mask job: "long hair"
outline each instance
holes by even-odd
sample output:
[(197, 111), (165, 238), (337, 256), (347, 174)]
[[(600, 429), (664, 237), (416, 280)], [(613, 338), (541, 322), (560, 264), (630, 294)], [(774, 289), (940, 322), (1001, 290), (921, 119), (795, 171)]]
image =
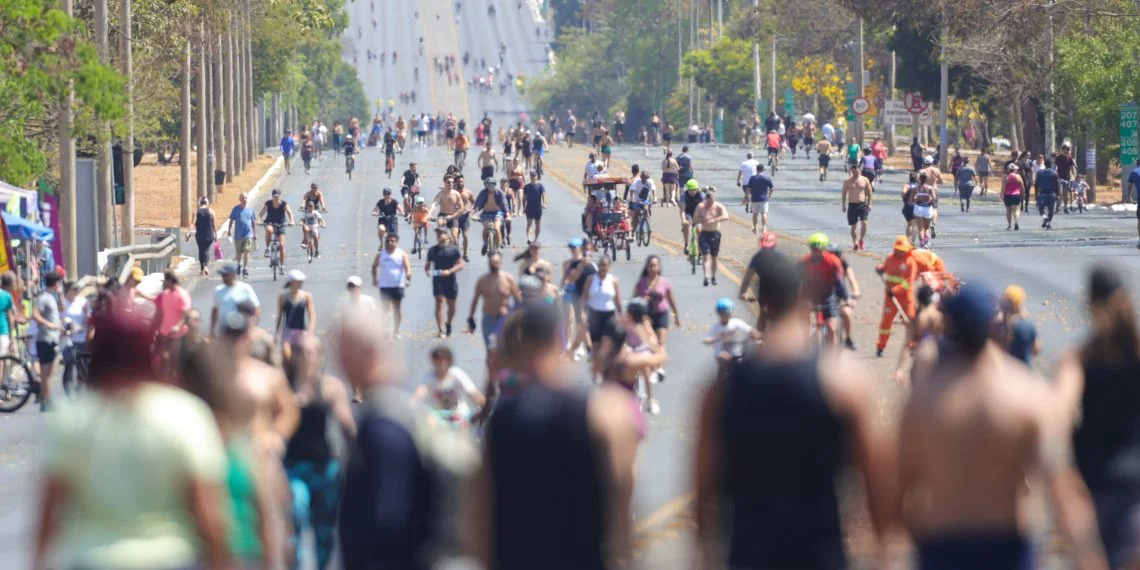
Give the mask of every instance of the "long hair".
[(658, 255), (654, 254), (651, 254), (647, 256), (640, 275), (641, 278), (648, 278), (648, 269), (651, 263), (655, 260), (661, 265), (662, 269), (658, 274), (663, 274), (663, 265), (660, 264), (660, 259)]
[(1137, 331), (1135, 309), (1128, 292), (1118, 274), (1105, 266), (1094, 269), (1090, 277), (1089, 308), (1093, 333), (1081, 350), (1082, 361), (1115, 365), (1140, 361), (1140, 335)]

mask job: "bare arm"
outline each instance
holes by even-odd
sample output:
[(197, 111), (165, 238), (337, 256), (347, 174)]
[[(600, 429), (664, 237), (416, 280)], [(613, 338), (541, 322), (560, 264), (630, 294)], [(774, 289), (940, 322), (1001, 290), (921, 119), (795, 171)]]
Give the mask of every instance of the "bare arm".
[(207, 568), (214, 569), (230, 568), (231, 559), (227, 537), (226, 518), (221, 508), (224, 503), (225, 491), (217, 484), (194, 477), (187, 482), (187, 509), (195, 525), (201, 545), (201, 556)]
[(64, 482), (54, 475), (49, 475), (43, 485), (43, 491), (40, 504), (39, 521), (36, 533), (34, 549), (34, 561), (32, 566), (33, 570), (43, 570), (47, 568), (49, 550), (54, 542), (59, 529), (58, 521), (59, 511), (66, 506), (69, 501), (69, 493)]
[(306, 309), (309, 314), (309, 320), (307, 329), (308, 334), (315, 335), (316, 331), (317, 314), (313, 297), (311, 293), (306, 292)]
[(352, 411), (349, 397), (342, 382), (335, 378), (327, 376), (322, 378), (321, 388), (330, 404), (334, 416), (348, 438), (355, 438), (357, 430), (356, 423)]
[(615, 293), (614, 296), (615, 310), (617, 315), (622, 315), (622, 306), (621, 297), (620, 282), (616, 276), (614, 278), (614, 289)]
[(472, 299), (471, 306), (468, 319), (473, 319), (480, 299), (483, 295), (482, 290), (482, 277), (476, 284), (475, 291)]
[(371, 267), (371, 273), (373, 285), (376, 286), (378, 283), (377, 273), (379, 264), (379, 255), (379, 254), (375, 257)]
[(696, 532), (698, 555), (697, 568), (704, 570), (717, 567), (719, 562), (717, 531), (717, 502), (721, 477), (721, 460), (720, 445), (722, 438), (720, 431), (720, 420), (724, 387), (721, 380), (714, 378), (701, 401), (699, 413), (698, 432), (694, 453), (694, 473)]

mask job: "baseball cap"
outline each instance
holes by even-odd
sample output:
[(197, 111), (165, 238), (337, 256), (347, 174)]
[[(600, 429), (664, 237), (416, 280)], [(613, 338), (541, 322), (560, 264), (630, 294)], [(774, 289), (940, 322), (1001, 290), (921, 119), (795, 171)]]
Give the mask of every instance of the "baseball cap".
[(238, 264), (232, 262), (228, 262), (221, 265), (218, 272), (222, 275), (236, 275), (238, 272)]
[(934, 160), (932, 156), (925, 156), (923, 160), (924, 164), (928, 165), (933, 164)]
[(306, 276), (301, 270), (297, 269), (292, 269), (287, 272), (287, 281), (292, 282), (302, 282), (306, 280)]
[(573, 248), (577, 248), (582, 247), (583, 243), (583, 239), (575, 237), (570, 239), (567, 244), (568, 247)]
[(364, 284), (362, 280), (359, 276), (354, 275), (347, 277), (346, 284), (354, 287), (360, 287)]

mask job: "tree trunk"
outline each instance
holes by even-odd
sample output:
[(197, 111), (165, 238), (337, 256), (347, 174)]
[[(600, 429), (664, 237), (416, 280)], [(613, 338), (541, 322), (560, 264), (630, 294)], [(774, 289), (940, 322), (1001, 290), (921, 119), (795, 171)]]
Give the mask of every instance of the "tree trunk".
[(242, 25), (240, 19), (240, 8), (235, 5), (230, 18), (231, 23), (232, 61), (233, 68), (234, 112), (233, 141), (235, 156), (235, 175), (239, 175), (244, 171), (246, 163), (244, 140), (245, 135), (243, 126), (244, 120), (244, 79), (241, 35), (242, 31)]
[(199, 200), (203, 197), (209, 197), (212, 173), (209, 162), (208, 151), (210, 145), (209, 128), (209, 121), (207, 111), (209, 100), (207, 88), (207, 47), (204, 21), (200, 21), (197, 27), (196, 42), (198, 54), (196, 79), (197, 89), (197, 162), (198, 181), (196, 193)]
[[(191, 210), (191, 170), (190, 166), (191, 148), (191, 123), (192, 119), (191, 100), (191, 68), (192, 46), (188, 37), (185, 42), (184, 51), (182, 59), (182, 71), (180, 79), (181, 97), (181, 117), (180, 166), (180, 227), (186, 227), (190, 226)], [(199, 187), (202, 181), (198, 180)]]
[(1020, 133), (1020, 114), (1018, 102), (1014, 102), (1010, 108), (1010, 130), (1009, 137), (1011, 144), (1011, 150), (1015, 150), (1019, 151), (1024, 149)]
[(1045, 152), (1045, 143), (1044, 134), (1040, 123), (1039, 104), (1038, 100), (1031, 99), (1022, 104), (1023, 129), (1024, 141), (1028, 150), (1034, 155)]
[[(98, 244), (100, 250), (112, 247), (114, 243), (112, 216), (113, 201), (112, 192), (112, 163), (110, 139), (110, 123), (101, 122), (97, 125), (98, 133), (98, 145), (96, 151), (96, 197)], [(94, 0), (94, 26), (97, 51), (100, 62), (110, 65), (108, 27), (108, 0)]]
[[(226, 107), (223, 87), (224, 83), (223, 44), (221, 35), (214, 30), (213, 36), (210, 40), (212, 51), (212, 82), (211, 91), (214, 104), (214, 115), (213, 120), (214, 142), (213, 149), (215, 154), (214, 163), (215, 169), (224, 172), (225, 180), (231, 179), (228, 155), (225, 142)], [(214, 184), (214, 194), (212, 201), (216, 200), (216, 194), (219, 188)]]
[(133, 175), (134, 161), (134, 138), (133, 77), (131, 15), (131, 0), (122, 0), (121, 7), (119, 30), (121, 41), (121, 71), (126, 80), (125, 84), (127, 129), (122, 146), (122, 166), (124, 197), (120, 246), (134, 245), (135, 212)]
[[(59, 211), (51, 212), (51, 216), (58, 216), (61, 235), (61, 243), (63, 258), (61, 262), (69, 276), (75, 277), (77, 270), (77, 257), (76, 220), (75, 140), (72, 133), (73, 122), (74, 95), (70, 83), (62, 99), (59, 127), (60, 142), (59, 147), (60, 185), (58, 189)], [(70, 17), (74, 13), (72, 0), (63, 0), (63, 11)]]
[(247, 126), (247, 145), (248, 149), (247, 156), (251, 161), (258, 157), (260, 149), (257, 143), (257, 135), (258, 131), (254, 101), (254, 83), (252, 61), (253, 57), (252, 48), (252, 18), (251, 14), (252, 4), (249, 0), (245, 0), (243, 13), (245, 25), (244, 44), (245, 52), (246, 94)]
[(234, 95), (233, 82), (234, 78), (233, 67), (233, 48), (232, 27), (227, 24), (221, 32), (222, 48), (222, 81), (218, 86), (222, 92), (224, 99), (224, 141), (226, 153), (226, 183), (232, 183), (233, 177), (237, 175), (237, 159), (234, 146)]

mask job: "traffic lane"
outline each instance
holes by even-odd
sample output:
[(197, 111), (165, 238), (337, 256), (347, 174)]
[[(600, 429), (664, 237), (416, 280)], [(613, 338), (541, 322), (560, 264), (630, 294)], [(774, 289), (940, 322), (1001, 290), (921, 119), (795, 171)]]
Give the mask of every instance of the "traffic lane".
[[(38, 502), (40, 498), (40, 452), (42, 448), (46, 419), (34, 402), (30, 402), (17, 413), (0, 416), (0, 422), (4, 435), (0, 445), (0, 495), (6, 498), (0, 502), (0, 560), (5, 560), (5, 567), (16, 568), (30, 567), (31, 562), (31, 547)], [(63, 394), (57, 385), (57, 394)]]

